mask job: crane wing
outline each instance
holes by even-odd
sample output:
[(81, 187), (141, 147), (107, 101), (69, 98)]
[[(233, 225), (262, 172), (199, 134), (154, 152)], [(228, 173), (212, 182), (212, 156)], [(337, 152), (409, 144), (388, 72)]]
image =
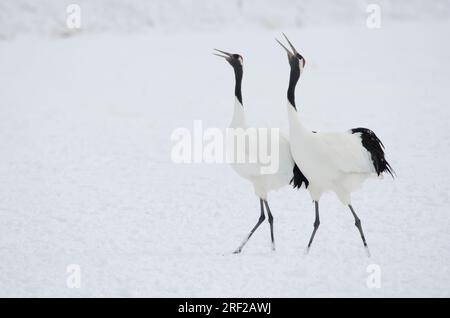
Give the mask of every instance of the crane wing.
[(322, 156), (332, 165), (337, 169), (345, 173), (376, 173), (369, 153), (362, 145), (360, 136), (346, 132), (344, 133), (317, 133), (313, 135), (320, 140)]

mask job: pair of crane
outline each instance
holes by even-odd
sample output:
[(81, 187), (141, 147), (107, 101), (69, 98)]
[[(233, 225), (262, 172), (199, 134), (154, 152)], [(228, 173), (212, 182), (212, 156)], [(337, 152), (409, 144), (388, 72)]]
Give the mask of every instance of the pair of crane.
[[(319, 202), (322, 194), (329, 191), (334, 192), (342, 203), (348, 207), (353, 216), (364, 246), (369, 257), (369, 250), (360, 220), (351, 204), (351, 193), (358, 189), (364, 181), (372, 177), (379, 177), (384, 173), (389, 173), (393, 177), (393, 170), (385, 158), (383, 142), (372, 131), (366, 128), (355, 128), (345, 132), (313, 132), (306, 129), (299, 115), (295, 100), (295, 89), (298, 81), (306, 65), (306, 60), (295, 48), (283, 32), (284, 37), (292, 50), (290, 50), (277, 39), (277, 41), (287, 53), (290, 69), (289, 83), (287, 91), (287, 105), (289, 128), (289, 139), (280, 136), (279, 143), (279, 168), (277, 172), (272, 174), (262, 174), (260, 170), (248, 165), (231, 164), (232, 168), (243, 178), (249, 180), (253, 185), (260, 202), (260, 216), (256, 224), (234, 253), (240, 253), (245, 245), (253, 234), (265, 219), (264, 209), (266, 210), (270, 229), (272, 247), (275, 251), (275, 244), (273, 228), (273, 217), (267, 199), (268, 193), (289, 184), (296, 188), (304, 187), (310, 194), (315, 206), (315, 221), (313, 225), (313, 230), (307, 245), (307, 253), (310, 248), (320, 224), (319, 209)], [(246, 129), (245, 111), (243, 106), (241, 86), (243, 74), (243, 56), (215, 49), (218, 53), (213, 54), (226, 59), (233, 68), (235, 75), (235, 101), (233, 117), (230, 127)]]

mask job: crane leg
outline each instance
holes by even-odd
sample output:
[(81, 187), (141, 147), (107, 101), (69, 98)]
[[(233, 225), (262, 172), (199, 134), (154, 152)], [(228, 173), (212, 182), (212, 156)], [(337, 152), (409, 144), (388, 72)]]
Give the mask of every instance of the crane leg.
[(240, 253), (245, 245), (256, 230), (265, 219), (264, 210), (263, 200), (261, 198), (260, 200), (260, 204), (261, 214), (258, 221), (248, 235), (241, 244), (233, 253), (236, 254)]
[(314, 201), (315, 205), (315, 221), (313, 225), (314, 227), (313, 231), (310, 238), (306, 252), (308, 252), (312, 243), (317, 230), (320, 224), (319, 213), (319, 206), (318, 201)]
[(358, 229), (360, 233), (364, 246), (367, 250), (368, 256), (370, 256), (370, 255), (364, 234), (362, 227), (361, 222), (359, 218), (355, 212), (352, 206), (350, 204), (349, 206), (350, 210), (354, 217), (355, 221), (355, 225)]
[(273, 216), (269, 207), (267, 200), (264, 200), (265, 207), (268, 215), (268, 219), (270, 227), (271, 239), (272, 246), (272, 250), (275, 250), (274, 231), (273, 233)]

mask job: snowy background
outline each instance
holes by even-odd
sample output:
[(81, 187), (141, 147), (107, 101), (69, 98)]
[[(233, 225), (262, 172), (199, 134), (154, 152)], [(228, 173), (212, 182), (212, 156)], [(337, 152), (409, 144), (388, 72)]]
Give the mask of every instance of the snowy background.
[[(0, 296), (46, 296), (256, 297), (341, 296), (374, 297), (450, 296), (450, 175), (449, 170), (450, 0), (380, 1), (383, 27), (374, 31), (366, 27), (368, 1), (353, 0), (257, 1), (253, 0), (213, 1), (80, 0), (82, 29), (74, 33), (65, 26), (67, 5), (76, 1), (38, 0), (0, 0)], [(239, 256), (231, 254), (259, 217), (259, 203), (250, 184), (242, 180), (226, 165), (177, 165), (170, 162), (171, 134), (176, 127), (192, 127), (194, 119), (202, 119), (204, 127), (227, 127), (232, 115), (234, 77), (230, 65), (210, 54), (215, 47), (244, 55), (243, 95), (249, 116), (256, 125), (278, 127), (287, 132), (285, 93), (289, 69), (285, 54), (273, 40), (284, 30), (309, 62), (297, 90), (297, 101), (309, 128), (317, 130), (344, 130), (360, 126), (372, 128), (383, 141), (398, 178), (367, 182), (362, 190), (353, 195), (353, 204), (362, 221), (373, 257), (367, 259), (350, 212), (330, 193), (321, 199), (321, 225), (309, 255), (303, 254), (314, 220), (313, 205), (305, 192), (284, 188), (269, 197), (275, 220), (276, 253), (270, 250), (269, 224), (264, 223)], [(68, 264), (78, 264), (81, 269), (81, 289), (71, 289), (66, 286)], [(366, 284), (370, 263), (381, 267), (381, 289), (369, 289)]]

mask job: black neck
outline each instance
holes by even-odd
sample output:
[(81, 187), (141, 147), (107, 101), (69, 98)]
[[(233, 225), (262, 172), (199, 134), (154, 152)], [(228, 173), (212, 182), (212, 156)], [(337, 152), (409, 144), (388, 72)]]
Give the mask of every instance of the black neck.
[(243, 105), (242, 98), (241, 86), (243, 74), (243, 70), (242, 65), (236, 65), (234, 66), (233, 66), (235, 74), (235, 95), (239, 102)]
[(295, 100), (295, 88), (297, 83), (300, 76), (300, 69), (297, 61), (296, 63), (291, 63), (291, 68), (289, 84), (287, 95), (288, 100), (292, 106), (296, 109)]

